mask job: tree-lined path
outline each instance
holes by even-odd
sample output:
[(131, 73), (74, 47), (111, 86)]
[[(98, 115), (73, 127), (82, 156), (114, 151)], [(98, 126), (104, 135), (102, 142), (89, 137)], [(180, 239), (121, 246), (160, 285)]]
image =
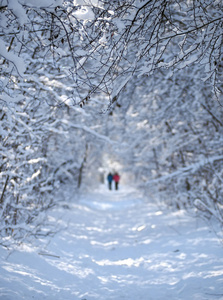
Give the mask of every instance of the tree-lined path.
[(223, 156), (223, 85), (223, 10), (222, 1), (216, 0), (185, 1), (165, 0), (119, 0), (115, 1), (99, 0), (50, 0), (46, 1), (24, 0), (0, 0), (0, 233), (4, 246), (21, 240), (28, 235), (38, 235), (41, 228), (41, 214), (56, 203), (57, 195), (67, 184), (75, 188), (74, 194), (84, 187), (94, 185), (103, 174), (111, 170), (119, 171), (128, 178), (128, 185), (132, 182), (146, 193), (157, 194), (175, 208), (201, 208), (200, 215), (204, 215), (204, 207), (223, 225), (223, 170), (222, 166)]
[[(223, 1), (215, 0), (185, 1), (163, 0), (49, 0), (45, 1), (25, 0), (0, 0), (0, 246), (0, 300), (38, 299), (57, 300), (140, 300), (177, 299), (208, 300), (223, 298), (222, 228), (223, 224), (223, 85)], [(109, 171), (121, 173), (121, 190), (109, 192), (105, 186), (94, 191), (95, 186), (102, 181)], [(86, 187), (92, 187), (91, 193), (82, 194)], [(136, 186), (141, 192), (122, 185)]]
[(0, 281), (0, 300), (41, 299), (52, 300), (56, 299), (116, 300), (122, 299), (135, 300), (169, 299), (174, 300), (185, 299), (223, 299), (223, 250), (217, 237), (203, 221), (190, 217), (183, 211), (174, 212), (162, 210), (154, 203), (148, 202), (138, 191), (123, 186), (119, 191), (108, 191), (106, 187), (102, 187), (96, 191), (89, 194), (82, 195), (79, 200), (63, 202), (52, 210), (49, 216), (50, 226), (59, 231), (52, 237), (44, 237), (40, 244), (36, 243), (36, 248), (28, 244), (23, 244), (9, 255), (6, 261), (7, 252), (1, 249)]

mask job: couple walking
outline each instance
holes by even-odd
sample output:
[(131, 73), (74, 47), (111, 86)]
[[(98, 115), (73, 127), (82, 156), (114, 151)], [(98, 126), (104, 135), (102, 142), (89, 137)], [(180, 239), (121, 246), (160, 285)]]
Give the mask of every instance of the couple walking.
[(118, 186), (120, 179), (120, 177), (118, 173), (116, 172), (113, 176), (110, 172), (107, 177), (108, 182), (109, 190), (112, 190), (112, 181), (116, 182), (115, 183), (115, 189), (118, 190)]

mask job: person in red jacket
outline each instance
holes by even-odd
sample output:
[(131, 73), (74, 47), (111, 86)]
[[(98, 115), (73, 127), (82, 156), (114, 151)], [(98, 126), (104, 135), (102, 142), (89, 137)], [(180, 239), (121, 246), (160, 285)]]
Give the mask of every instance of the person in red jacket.
[(118, 186), (120, 179), (120, 177), (118, 173), (117, 172), (113, 175), (113, 179), (115, 183), (115, 189), (118, 190)]

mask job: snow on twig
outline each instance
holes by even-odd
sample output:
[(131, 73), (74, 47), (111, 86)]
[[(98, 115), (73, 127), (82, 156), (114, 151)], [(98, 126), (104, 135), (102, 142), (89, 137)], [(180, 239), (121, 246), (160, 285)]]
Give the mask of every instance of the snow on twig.
[(22, 78), (26, 69), (26, 67), (23, 59), (17, 55), (13, 53), (11, 53), (7, 51), (7, 47), (5, 43), (1, 38), (0, 41), (0, 55), (3, 56), (3, 57), (14, 65), (18, 73)]

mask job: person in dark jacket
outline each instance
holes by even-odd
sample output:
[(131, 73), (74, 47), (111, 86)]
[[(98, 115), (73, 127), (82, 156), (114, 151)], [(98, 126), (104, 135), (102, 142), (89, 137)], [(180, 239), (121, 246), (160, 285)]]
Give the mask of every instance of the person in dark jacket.
[(112, 186), (113, 176), (110, 172), (107, 177), (109, 190), (112, 190)]
[(115, 189), (118, 190), (118, 186), (120, 179), (120, 177), (118, 173), (115, 173), (113, 177), (113, 179), (115, 183)]

